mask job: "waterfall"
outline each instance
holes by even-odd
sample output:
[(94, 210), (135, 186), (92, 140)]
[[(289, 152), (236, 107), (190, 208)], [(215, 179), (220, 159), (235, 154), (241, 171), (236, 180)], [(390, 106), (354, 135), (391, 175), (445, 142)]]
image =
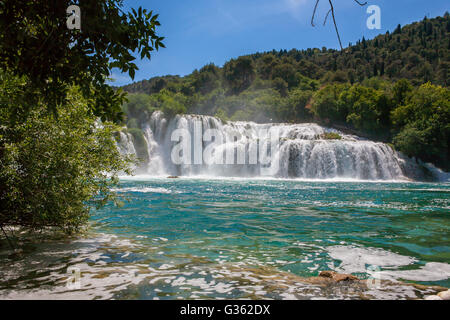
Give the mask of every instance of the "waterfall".
[(134, 147), (132, 136), (128, 133), (121, 131), (119, 132), (120, 136), (120, 139), (118, 143), (117, 143), (119, 150), (121, 153), (122, 154), (136, 154), (136, 151)]
[[(269, 176), (277, 178), (332, 179), (388, 180), (423, 179), (419, 166), (416, 162), (398, 153), (386, 144), (367, 140), (332, 129), (313, 124), (261, 124), (240, 121), (224, 123), (215, 117), (200, 115), (178, 115), (167, 121), (161, 112), (157, 111), (151, 115), (150, 119), (141, 123), (141, 129), (147, 143), (149, 159), (141, 168), (140, 173), (152, 175), (194, 176), (199, 175), (216, 176), (249, 177)], [(182, 129), (193, 138), (185, 143), (191, 146), (185, 156), (191, 160), (189, 164), (174, 164), (172, 152), (179, 141), (172, 141), (174, 131)], [(271, 163), (256, 162), (250, 151), (270, 140), (269, 131), (277, 129), (278, 139), (270, 148)], [(135, 153), (136, 148), (129, 134), (121, 133), (119, 147), (122, 153)], [(210, 128), (220, 132), (223, 137), (223, 141), (204, 138)], [(212, 163), (200, 161), (208, 150), (212, 155)], [(220, 163), (221, 156), (232, 163)], [(260, 156), (266, 152), (258, 149), (257, 155)]]

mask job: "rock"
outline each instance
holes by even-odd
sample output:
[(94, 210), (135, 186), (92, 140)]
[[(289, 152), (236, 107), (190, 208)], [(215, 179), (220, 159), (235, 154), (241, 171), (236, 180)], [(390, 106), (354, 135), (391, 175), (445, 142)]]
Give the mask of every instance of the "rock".
[(421, 290), (421, 291), (432, 290), (438, 292), (445, 291), (448, 289), (445, 287), (435, 285), (431, 286), (427, 285), (424, 285), (412, 283), (411, 285), (415, 288)]
[(320, 277), (332, 278), (334, 272), (332, 271), (321, 271), (319, 274)]
[(436, 295), (441, 298), (443, 300), (450, 300), (450, 288), (449, 290), (441, 292), (440, 292)]
[(436, 295), (429, 295), (431, 296), (427, 296), (426, 295), (425, 300), (443, 300), (443, 299)]
[(333, 271), (322, 271), (319, 273), (319, 277), (330, 278), (337, 282), (344, 281), (350, 281), (359, 280), (358, 278), (350, 274), (343, 274), (337, 273)]
[(338, 282), (343, 281), (351, 281), (360, 280), (355, 276), (347, 274), (337, 274), (332, 278)]
[(177, 179), (180, 177), (176, 176), (169, 176), (166, 178), (171, 179)]

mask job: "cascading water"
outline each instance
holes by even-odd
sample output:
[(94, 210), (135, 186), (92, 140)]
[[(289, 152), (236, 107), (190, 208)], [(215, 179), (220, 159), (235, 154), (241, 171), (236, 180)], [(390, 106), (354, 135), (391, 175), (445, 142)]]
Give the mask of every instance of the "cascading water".
[(118, 145), (121, 154), (136, 154), (136, 151), (134, 147), (133, 140), (131, 134), (127, 133), (125, 133), (121, 131), (119, 134), (120, 134)]
[[(408, 178), (421, 179), (422, 174), (416, 173), (421, 170), (416, 162), (399, 154), (386, 144), (366, 140), (315, 124), (258, 124), (251, 122), (231, 122), (225, 123), (214, 117), (198, 115), (178, 115), (169, 121), (158, 111), (152, 114), (150, 120), (143, 122), (141, 126), (149, 153), (149, 160), (140, 167), (137, 174), (187, 176), (200, 175), (246, 177), (270, 176), (284, 178), (327, 179), (396, 180), (404, 180)], [(200, 154), (210, 148), (215, 157), (225, 155), (230, 151), (234, 158), (233, 164), (196, 162), (193, 150), (190, 155), (192, 162), (188, 164), (174, 164), (171, 151), (178, 142), (172, 140), (172, 133), (178, 129), (183, 129), (193, 137), (200, 131)], [(272, 157), (277, 162), (277, 166), (252, 162), (249, 155), (239, 156), (237, 150), (248, 152), (255, 142), (266, 141), (270, 138), (267, 130), (276, 128), (279, 135)], [(132, 137), (121, 132), (119, 147), (122, 153), (136, 153)], [(203, 134), (210, 129), (218, 130), (223, 136), (223, 141), (217, 141), (211, 146), (212, 140), (205, 140)], [(326, 139), (327, 132), (337, 134), (336, 139)], [(194, 150), (194, 137), (191, 142), (191, 149)]]

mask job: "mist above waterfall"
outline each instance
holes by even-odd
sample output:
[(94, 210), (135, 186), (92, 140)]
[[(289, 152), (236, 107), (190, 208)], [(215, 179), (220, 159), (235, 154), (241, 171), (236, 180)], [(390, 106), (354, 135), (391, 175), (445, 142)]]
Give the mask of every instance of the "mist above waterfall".
[[(200, 115), (178, 115), (169, 120), (165, 118), (161, 112), (155, 111), (149, 119), (140, 123), (145, 142), (145, 146), (136, 146), (137, 140), (129, 133), (121, 131), (119, 146), (121, 152), (138, 156), (136, 149), (145, 150), (144, 160), (136, 170), (137, 174), (161, 176), (193, 176), (202, 175), (220, 177), (256, 177), (267, 176), (277, 178), (333, 179), (390, 180), (423, 179), (422, 169), (416, 162), (399, 154), (386, 144), (362, 139), (356, 136), (345, 134), (337, 130), (320, 126), (312, 123), (302, 124), (259, 124), (252, 122), (223, 122), (215, 117)], [(271, 145), (271, 163), (254, 162), (248, 154), (252, 147), (268, 139), (267, 135), (260, 134), (270, 129), (277, 129), (279, 137), (275, 145)], [(173, 139), (174, 130), (182, 130), (193, 138), (187, 144), (193, 149), (188, 152), (189, 160), (187, 164), (176, 163), (173, 158), (173, 151), (179, 142)], [(228, 154), (233, 154), (233, 163), (217, 161), (210, 163), (197, 160), (208, 151), (216, 156)], [(205, 133), (212, 129), (220, 132), (224, 138), (219, 141), (205, 138)], [(200, 143), (200, 150), (195, 150), (194, 139)], [(244, 155), (240, 157), (238, 150), (242, 151)]]

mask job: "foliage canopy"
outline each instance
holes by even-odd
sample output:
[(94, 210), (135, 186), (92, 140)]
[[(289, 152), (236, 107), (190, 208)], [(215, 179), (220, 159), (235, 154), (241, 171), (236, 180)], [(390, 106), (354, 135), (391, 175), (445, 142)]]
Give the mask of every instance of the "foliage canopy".
[(134, 54), (150, 59), (152, 51), (164, 47), (163, 38), (156, 35), (156, 27), (160, 25), (158, 15), (141, 8), (127, 12), (122, 11), (123, 0), (107, 0), (99, 1), (81, 0), (77, 2), (81, 10), (81, 30), (69, 30), (66, 24), (67, 16), (66, 9), (74, 2), (69, 0), (45, 1), (13, 0), (15, 1), (0, 1), (0, 68), (18, 76), (27, 75), (29, 82), (29, 107), (33, 107), (42, 98), (51, 110), (56, 111), (57, 107), (65, 104), (70, 86), (77, 85), (95, 114), (103, 119), (121, 119), (121, 106), (126, 96), (120, 91), (116, 91), (107, 84), (107, 77), (111, 75), (111, 68), (117, 68), (121, 72), (127, 72), (133, 78), (137, 69)]

